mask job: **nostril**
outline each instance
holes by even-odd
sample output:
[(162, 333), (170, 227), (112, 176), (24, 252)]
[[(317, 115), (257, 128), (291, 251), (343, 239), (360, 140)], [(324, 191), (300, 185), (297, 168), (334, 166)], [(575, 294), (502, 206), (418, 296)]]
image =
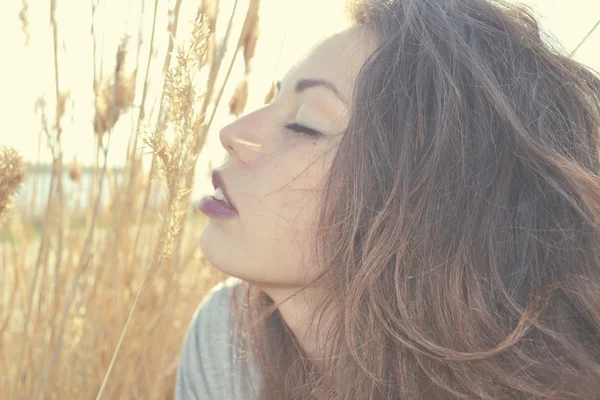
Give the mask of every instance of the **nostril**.
[(228, 144), (225, 146), (224, 147), (226, 151), (225, 160), (226, 160), (230, 157), (236, 157), (236, 152), (234, 148), (231, 144)]

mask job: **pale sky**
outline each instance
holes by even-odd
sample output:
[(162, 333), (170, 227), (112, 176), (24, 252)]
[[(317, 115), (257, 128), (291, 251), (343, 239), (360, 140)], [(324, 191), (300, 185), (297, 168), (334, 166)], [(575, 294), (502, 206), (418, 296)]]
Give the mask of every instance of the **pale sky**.
[[(43, 95), (48, 105), (48, 116), (51, 121), (55, 105), (52, 34), (49, 22), (49, 1), (30, 0), (28, 13), (30, 34), (30, 41), (27, 47), (18, 17), (22, 1), (3, 0), (0, 9), (0, 53), (4, 56), (0, 76), (0, 113), (3, 129), (0, 135), (0, 144), (16, 147), (28, 161), (36, 161), (40, 121), (33, 111), (36, 99)], [(250, 95), (247, 111), (260, 106), (272, 81), (281, 77), (293, 63), (321, 38), (343, 29), (344, 19), (341, 10), (345, 0), (262, 0), (261, 13), (261, 32), (250, 81)], [(70, 90), (72, 100), (62, 121), (64, 158), (68, 163), (75, 155), (82, 164), (91, 164), (94, 156), (92, 77), (91, 0), (56, 0), (59, 31), (59, 63), (61, 90)], [(141, 6), (144, 1), (145, 17), (141, 22), (144, 34), (141, 64), (145, 66), (149, 46), (154, 0), (102, 0), (96, 16), (96, 32), (104, 32), (105, 74), (112, 69), (115, 52), (121, 37), (126, 33), (130, 33), (130, 63), (134, 65)], [(554, 35), (567, 50), (572, 50), (600, 18), (600, 0), (531, 0), (523, 2), (533, 7), (544, 29)], [(207, 186), (208, 160), (219, 166), (225, 154), (218, 141), (218, 129), (231, 120), (226, 107), (222, 107), (198, 163), (199, 174), (196, 191), (203, 191)], [(123, 115), (114, 130), (109, 159), (114, 166), (123, 162), (130, 129), (130, 122), (137, 112)], [(155, 40), (156, 55), (150, 72), (156, 76), (161, 69), (166, 49), (167, 1), (161, 0), (157, 25), (158, 36)], [(576, 59), (600, 72), (600, 27), (576, 53)], [(185, 0), (181, 11), (178, 38), (184, 37), (199, 0)], [(241, 75), (242, 57), (240, 56), (221, 104), (227, 105)], [(221, 0), (221, 12), (218, 27), (222, 36), (234, 0)], [(238, 35), (245, 12), (240, 12), (233, 37)], [(50, 153), (42, 142), (42, 162), (51, 160)], [(149, 97), (157, 92), (159, 82), (155, 79), (150, 85)], [(247, 0), (240, 0), (238, 8), (243, 11), (247, 8)], [(143, 73), (138, 73), (138, 102)]]

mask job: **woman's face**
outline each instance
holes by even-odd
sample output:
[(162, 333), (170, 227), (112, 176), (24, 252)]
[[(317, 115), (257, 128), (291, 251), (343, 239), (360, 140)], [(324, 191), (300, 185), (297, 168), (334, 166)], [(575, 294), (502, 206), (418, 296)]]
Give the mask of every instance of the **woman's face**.
[[(352, 28), (334, 36), (323, 42), (297, 64), (281, 81), (279, 92), (272, 103), (235, 121), (221, 130), (220, 139), (228, 154), (228, 160), (219, 170), (229, 199), (237, 211), (237, 215), (227, 218), (209, 213), (209, 222), (202, 233), (201, 248), (206, 257), (217, 269), (262, 287), (296, 287), (305, 284), (316, 276), (318, 269), (309, 259), (314, 245), (314, 227), (319, 194), (349, 120), (349, 106), (355, 79), (368, 54), (363, 28)], [(311, 129), (306, 132), (295, 132), (300, 126)]]

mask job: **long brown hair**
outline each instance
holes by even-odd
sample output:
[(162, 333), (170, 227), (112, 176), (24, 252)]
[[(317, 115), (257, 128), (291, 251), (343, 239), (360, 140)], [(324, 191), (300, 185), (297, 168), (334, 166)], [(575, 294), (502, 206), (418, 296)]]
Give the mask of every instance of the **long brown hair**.
[(600, 81), (596, 75), (551, 45), (528, 10), (499, 1), (471, 0), (365, 0), (351, 6), (355, 23), (373, 31), (378, 46), (361, 69), (355, 85), (350, 126), (344, 135), (323, 190), (315, 251), (323, 271), (322, 284), (330, 290), (322, 308), (336, 310), (326, 332), (328, 351), (327, 376), (324, 380), (275, 311), (267, 318), (259, 318), (274, 306), (264, 293), (247, 297), (245, 326), (250, 348), (263, 371), (262, 399), (314, 398), (316, 388), (323, 399), (600, 399)]

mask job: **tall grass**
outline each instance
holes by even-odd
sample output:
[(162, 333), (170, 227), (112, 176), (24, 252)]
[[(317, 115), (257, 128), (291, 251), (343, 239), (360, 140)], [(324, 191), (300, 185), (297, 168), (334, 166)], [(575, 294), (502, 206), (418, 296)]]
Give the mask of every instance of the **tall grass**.
[[(3, 235), (0, 241), (0, 398), (5, 399), (155, 399), (172, 398), (181, 344), (190, 318), (207, 290), (224, 277), (208, 264), (198, 249), (199, 236), (205, 222), (204, 217), (191, 213), (190, 194), (197, 158), (203, 146), (235, 61), (224, 64), (224, 50), (217, 47), (215, 31), (219, 5), (217, 0), (204, 0), (194, 21), (192, 37), (175, 48), (181, 0), (175, 1), (168, 29), (171, 38), (163, 69), (164, 87), (155, 118), (150, 117), (147, 94), (152, 47), (146, 59), (138, 55), (132, 72), (126, 72), (125, 65), (132, 62), (125, 39), (115, 55), (114, 69), (106, 76), (94, 69), (90, 88), (95, 94), (96, 117), (88, 135), (96, 135), (97, 150), (89, 201), (76, 207), (65, 207), (64, 170), (73, 181), (81, 179), (81, 168), (75, 161), (63, 162), (61, 132), (68, 94), (60, 91), (57, 28), (54, 16), (61, 0), (50, 0), (53, 31), (56, 109), (49, 111), (43, 101), (38, 102), (41, 127), (53, 159), (50, 188), (41, 220), (37, 218), (33, 200), (37, 196), (36, 165), (28, 169), (34, 179), (30, 208), (10, 211), (10, 198), (23, 180), (24, 168), (16, 150), (0, 150), (0, 222)], [(121, 180), (112, 180), (107, 163), (111, 136), (123, 113), (133, 107), (140, 111), (132, 130)], [(258, 1), (252, 0), (234, 53), (244, 53), (247, 74), (258, 35)], [(150, 201), (153, 188), (160, 181), (165, 192), (157, 206)], [(230, 103), (232, 112), (239, 113), (245, 103), (239, 92)], [(143, 170), (143, 152), (152, 152), (151, 168)], [(23, 10), (19, 16), (27, 29), (27, 2), (23, 2)], [(155, 0), (152, 38), (155, 34), (159, 0)], [(231, 34), (232, 15), (225, 29), (225, 45)], [(135, 85), (144, 85), (141, 96), (135, 96)], [(101, 201), (106, 190), (111, 193), (109, 202)], [(236, 1), (232, 13), (241, 12)], [(225, 77), (217, 87), (217, 76)], [(94, 58), (98, 48), (94, 40)], [(93, 1), (93, 12), (99, 3)]]

